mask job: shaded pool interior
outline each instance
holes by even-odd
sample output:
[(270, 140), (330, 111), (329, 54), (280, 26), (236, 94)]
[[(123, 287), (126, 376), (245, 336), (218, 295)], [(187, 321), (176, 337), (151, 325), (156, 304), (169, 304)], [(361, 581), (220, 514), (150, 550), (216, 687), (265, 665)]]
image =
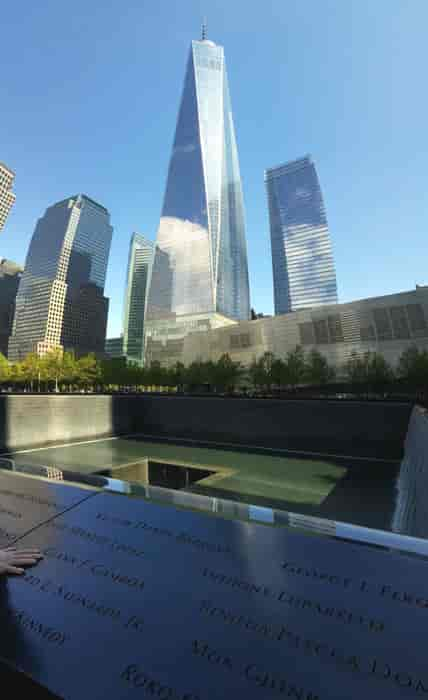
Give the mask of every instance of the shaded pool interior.
[(216, 449), (163, 442), (151, 442), (137, 436), (119, 439), (115, 438), (28, 451), (8, 455), (15, 463), (69, 470), (83, 474), (98, 474), (136, 483), (159, 486), (246, 503), (391, 531), (396, 502), (396, 483), (400, 465), (397, 461), (375, 460), (347, 457), (342, 457), (260, 453), (240, 450)]

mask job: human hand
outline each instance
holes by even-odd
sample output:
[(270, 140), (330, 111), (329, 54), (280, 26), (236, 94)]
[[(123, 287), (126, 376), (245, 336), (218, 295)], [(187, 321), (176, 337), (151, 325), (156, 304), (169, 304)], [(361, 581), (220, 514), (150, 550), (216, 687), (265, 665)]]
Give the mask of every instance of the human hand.
[(3, 550), (0, 550), (0, 576), (11, 574), (20, 575), (24, 573), (24, 567), (35, 565), (43, 556), (38, 549), (30, 548), (17, 549), (14, 547), (9, 547)]

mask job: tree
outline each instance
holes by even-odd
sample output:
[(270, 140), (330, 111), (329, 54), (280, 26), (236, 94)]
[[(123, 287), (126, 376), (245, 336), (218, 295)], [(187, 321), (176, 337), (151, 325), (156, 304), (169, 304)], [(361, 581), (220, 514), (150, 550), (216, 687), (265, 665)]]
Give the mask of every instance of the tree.
[(393, 379), (394, 375), (391, 367), (381, 353), (371, 353), (368, 362), (368, 385), (374, 390), (383, 390)]
[(392, 369), (383, 356), (379, 353), (367, 351), (364, 355), (359, 355), (354, 351), (351, 355), (345, 366), (347, 374), (351, 382), (357, 384), (366, 384), (367, 388), (370, 387), (374, 390), (378, 390), (384, 388), (393, 378), (393, 373)]
[(159, 387), (163, 385), (166, 377), (167, 371), (166, 369), (162, 367), (160, 361), (153, 361), (149, 367), (148, 376), (149, 384)]
[(101, 368), (94, 354), (92, 353), (82, 357), (77, 360), (77, 370), (76, 377), (78, 384), (84, 387), (94, 386), (101, 378)]
[(72, 383), (76, 380), (78, 372), (78, 365), (77, 361), (73, 352), (63, 352), (62, 365), (60, 375), (61, 380), (67, 384), (69, 388)]
[(242, 371), (241, 363), (233, 361), (227, 353), (222, 355), (216, 363), (207, 363), (207, 369), (211, 379), (211, 382), (217, 389), (224, 390), (228, 388), (234, 388)]
[(126, 359), (121, 357), (122, 358), (110, 358), (102, 361), (100, 367), (100, 380), (103, 384), (108, 386), (115, 385), (119, 387), (124, 385), (126, 383), (127, 375), (127, 364)]
[(0, 383), (7, 381), (10, 378), (11, 374), (11, 368), (8, 361), (5, 356), (1, 353), (0, 354)]
[(254, 359), (250, 365), (248, 369), (248, 374), (251, 382), (254, 387), (259, 388), (265, 385), (265, 374), (263, 364), (260, 359)]
[(327, 360), (319, 351), (314, 348), (309, 353), (306, 360), (306, 378), (311, 384), (318, 385), (325, 384), (333, 380), (335, 376), (335, 369), (329, 365)]
[(201, 360), (196, 360), (187, 367), (185, 371), (185, 382), (191, 390), (202, 386), (207, 383), (207, 370), (206, 363)]
[(184, 364), (180, 362), (176, 362), (174, 366), (169, 369), (169, 375), (172, 387), (176, 386), (180, 390), (184, 386), (185, 382), (185, 376), (186, 372)]
[(306, 368), (305, 363), (305, 357), (303, 349), (301, 346), (297, 345), (294, 350), (288, 352), (286, 358), (288, 377), (288, 381), (293, 388), (304, 381)]
[(58, 383), (63, 377), (64, 364), (63, 363), (63, 350), (60, 348), (53, 348), (41, 358), (41, 369), (44, 369), (49, 382), (51, 380), (55, 381), (55, 392), (59, 391)]
[(10, 380), (15, 384), (20, 384), (25, 381), (22, 366), (22, 362), (10, 363)]
[(21, 375), (25, 382), (29, 384), (31, 392), (33, 390), (35, 381), (38, 381), (38, 388), (40, 392), (41, 366), (41, 358), (35, 353), (29, 353), (20, 364), (21, 368)]
[(345, 371), (351, 383), (366, 383), (368, 378), (368, 361), (370, 353), (366, 353), (362, 356), (353, 351), (345, 364)]
[(401, 378), (409, 383), (414, 389), (421, 389), (426, 387), (428, 383), (428, 352), (425, 350), (419, 350), (416, 345), (412, 345), (405, 350), (400, 357), (397, 368), (397, 375)]
[(282, 389), (280, 388), (289, 384), (289, 375), (288, 366), (286, 361), (280, 358), (275, 358), (272, 363), (271, 371), (271, 375), (273, 383), (279, 387), (279, 391)]

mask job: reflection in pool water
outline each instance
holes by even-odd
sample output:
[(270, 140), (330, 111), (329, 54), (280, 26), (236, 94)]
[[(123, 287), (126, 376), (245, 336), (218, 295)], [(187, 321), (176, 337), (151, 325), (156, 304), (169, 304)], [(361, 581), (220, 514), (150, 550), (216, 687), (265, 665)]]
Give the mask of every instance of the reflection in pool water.
[(428, 505), (422, 508), (424, 497), (418, 491), (414, 477), (418, 465), (405, 461), (401, 464), (392, 461), (283, 454), (271, 454), (150, 442), (135, 436), (127, 438), (48, 448), (11, 456), (10, 464), (43, 468), (43, 475), (55, 479), (63, 479), (66, 471), (69, 481), (84, 480), (91, 474), (97, 476), (99, 487), (135, 494), (137, 484), (141, 487), (138, 493), (177, 502), (178, 492), (182, 503), (190, 503), (190, 494), (197, 506), (206, 502), (202, 496), (210, 499), (210, 509), (223, 508), (226, 517), (235, 517), (234, 510), (242, 515), (241, 503), (246, 512), (245, 519), (255, 519), (270, 524), (272, 511), (285, 512), (297, 527), (311, 523), (329, 532), (331, 522), (426, 538), (428, 534)]

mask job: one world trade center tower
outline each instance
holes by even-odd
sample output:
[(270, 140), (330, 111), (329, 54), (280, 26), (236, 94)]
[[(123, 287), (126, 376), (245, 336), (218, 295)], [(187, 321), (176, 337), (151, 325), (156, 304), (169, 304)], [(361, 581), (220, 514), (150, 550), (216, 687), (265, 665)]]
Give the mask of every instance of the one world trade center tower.
[(213, 328), (249, 318), (250, 307), (243, 199), (237, 150), (223, 48), (204, 38), (192, 42), (171, 157), (162, 212), (158, 231), (146, 312), (146, 361), (160, 359), (169, 364), (180, 358), (182, 339), (188, 332)]

